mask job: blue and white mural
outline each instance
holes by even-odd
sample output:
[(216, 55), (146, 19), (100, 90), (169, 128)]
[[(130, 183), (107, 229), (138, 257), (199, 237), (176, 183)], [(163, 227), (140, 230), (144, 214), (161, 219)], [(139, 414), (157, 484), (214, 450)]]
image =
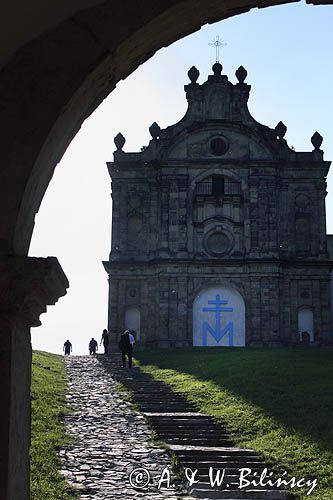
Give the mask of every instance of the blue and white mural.
[(237, 291), (230, 288), (222, 287), (213, 287), (205, 290), (200, 293), (195, 300), (193, 306), (193, 346), (233, 346), (237, 347), (241, 346), (245, 346), (245, 306), (243, 298)]

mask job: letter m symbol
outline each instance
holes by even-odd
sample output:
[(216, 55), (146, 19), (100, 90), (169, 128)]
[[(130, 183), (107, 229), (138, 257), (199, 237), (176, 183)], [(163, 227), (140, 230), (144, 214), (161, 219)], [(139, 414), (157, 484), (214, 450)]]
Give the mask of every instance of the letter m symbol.
[(219, 343), (222, 338), (227, 334), (228, 334), (229, 340), (229, 346), (232, 347), (233, 345), (233, 335), (234, 331), (233, 326), (233, 322), (229, 322), (223, 329), (222, 332), (219, 327), (217, 331), (213, 330), (213, 329), (207, 322), (203, 322), (203, 331), (202, 344), (203, 346), (207, 346), (207, 333), (209, 333), (213, 336), (217, 343)]

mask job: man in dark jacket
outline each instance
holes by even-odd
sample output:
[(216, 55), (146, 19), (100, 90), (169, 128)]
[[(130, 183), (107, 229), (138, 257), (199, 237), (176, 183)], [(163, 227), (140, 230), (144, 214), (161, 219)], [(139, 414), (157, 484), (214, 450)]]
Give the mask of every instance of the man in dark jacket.
[(68, 339), (64, 344), (63, 351), (64, 349), (64, 354), (66, 355), (70, 355), (70, 354), (72, 350), (72, 345), (70, 341)]
[(133, 349), (130, 341), (129, 332), (128, 330), (125, 330), (122, 334), (119, 341), (119, 348), (122, 354), (122, 361), (123, 367), (126, 367), (126, 354), (128, 357), (128, 365), (130, 369), (132, 365), (132, 351)]
[(98, 345), (96, 340), (93, 338), (92, 338), (89, 343), (89, 351), (90, 355), (95, 354), (96, 354), (96, 350), (98, 349)]

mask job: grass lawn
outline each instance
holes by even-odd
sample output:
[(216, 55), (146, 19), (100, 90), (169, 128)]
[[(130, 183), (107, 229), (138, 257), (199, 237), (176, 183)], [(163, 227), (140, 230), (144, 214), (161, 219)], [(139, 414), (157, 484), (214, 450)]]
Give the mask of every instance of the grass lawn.
[(71, 500), (76, 498), (58, 472), (60, 462), (56, 452), (69, 441), (64, 432), (64, 427), (60, 421), (61, 416), (65, 411), (65, 394), (66, 382), (63, 359), (61, 356), (40, 352), (33, 352), (32, 378), (32, 435), (31, 458), (31, 500)]
[(302, 478), (317, 478), (319, 484), (309, 497), (301, 494), (301, 498), (333, 500), (333, 349), (265, 349), (243, 348), (236, 349), (220, 348), (195, 348), (190, 349), (167, 351), (141, 352), (136, 353), (136, 357), (144, 371), (169, 384), (177, 391), (182, 393), (202, 411), (214, 417), (227, 427), (236, 445), (257, 450), (268, 462), (280, 465), (280, 471), (287, 470), (291, 477)]

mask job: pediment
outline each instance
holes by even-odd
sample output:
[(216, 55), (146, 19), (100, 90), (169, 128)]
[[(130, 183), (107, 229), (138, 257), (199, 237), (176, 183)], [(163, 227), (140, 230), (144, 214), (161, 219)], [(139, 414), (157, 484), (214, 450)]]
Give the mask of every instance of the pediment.
[(255, 159), (262, 160), (273, 159), (273, 152), (256, 133), (246, 133), (231, 129), (203, 129), (190, 133), (183, 134), (173, 141), (173, 143), (169, 148), (167, 155), (169, 159), (178, 159), (183, 158), (194, 159), (226, 159), (230, 160)]

